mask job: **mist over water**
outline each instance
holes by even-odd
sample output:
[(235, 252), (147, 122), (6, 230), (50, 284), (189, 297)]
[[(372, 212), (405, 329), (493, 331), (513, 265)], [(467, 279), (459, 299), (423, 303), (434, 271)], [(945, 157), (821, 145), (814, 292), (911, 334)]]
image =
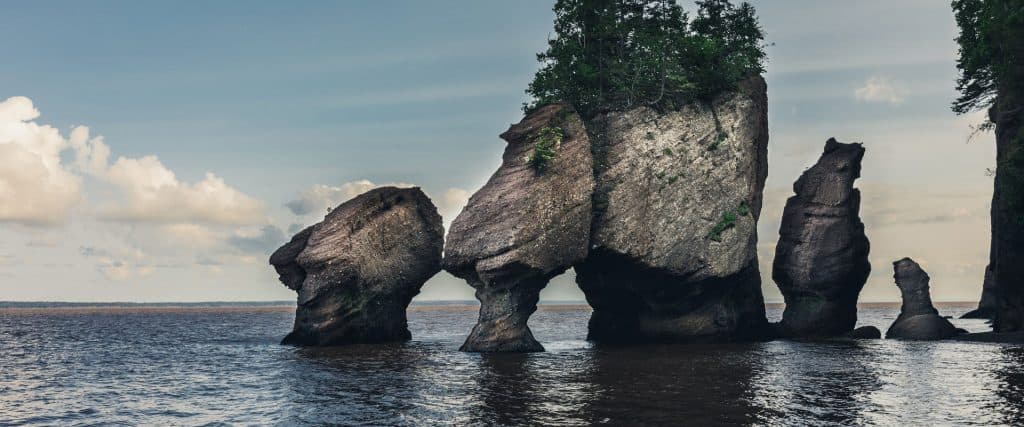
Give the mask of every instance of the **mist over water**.
[[(518, 424), (586, 425), (591, 424), (900, 424), (1019, 424), (1024, 421), (1024, 346), (953, 342), (921, 343), (884, 340), (812, 343), (784, 341), (749, 344), (635, 347), (626, 349), (596, 349), (584, 340), (589, 309), (577, 306), (543, 306), (530, 321), (535, 334), (548, 350), (544, 353), (488, 355), (460, 353), (456, 350), (475, 321), (476, 307), (422, 306), (409, 311), (413, 342), (391, 345), (361, 345), (323, 349), (298, 349), (277, 344), (290, 329), (293, 316), (291, 308), (208, 308), (0, 309), (0, 424), (146, 424), (150, 425), (245, 424), (507, 425)], [(898, 313), (897, 305), (862, 307), (860, 323), (885, 329)], [(959, 315), (973, 306), (939, 306), (945, 315)], [(970, 330), (987, 329), (980, 321), (955, 321)], [(777, 320), (781, 309), (770, 306), (768, 315)]]

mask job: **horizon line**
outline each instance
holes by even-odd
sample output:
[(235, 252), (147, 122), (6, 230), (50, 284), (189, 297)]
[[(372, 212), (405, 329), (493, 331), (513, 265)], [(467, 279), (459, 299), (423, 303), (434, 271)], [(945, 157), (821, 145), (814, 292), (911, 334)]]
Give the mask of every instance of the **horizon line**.
[[(294, 300), (236, 300), (180, 301), (71, 301), (49, 300), (0, 300), (0, 308), (10, 308), (29, 307), (33, 308), (66, 306), (71, 307), (106, 306), (173, 306), (177, 305), (192, 306), (289, 306), (297, 304)], [(425, 305), (479, 305), (479, 301), (472, 299), (433, 299), (410, 302), (410, 306)], [(586, 300), (559, 300), (540, 300), (537, 305), (589, 305)], [(903, 301), (891, 300), (870, 300), (868, 301), (858, 301), (857, 305), (864, 304), (899, 304)], [(974, 301), (950, 300), (952, 301), (932, 301), (936, 304), (978, 304)], [(764, 305), (785, 305), (785, 301), (765, 301)]]

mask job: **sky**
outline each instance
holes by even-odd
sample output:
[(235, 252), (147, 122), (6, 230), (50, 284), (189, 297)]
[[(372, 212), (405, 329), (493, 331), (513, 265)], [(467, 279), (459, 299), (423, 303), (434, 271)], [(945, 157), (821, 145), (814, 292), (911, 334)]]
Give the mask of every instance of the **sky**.
[[(268, 254), (304, 226), (320, 221), (328, 208), (379, 184), (420, 185), (434, 200), (447, 224), (500, 164), (504, 143), (496, 136), (520, 119), (525, 90), (552, 30), (552, 0), (494, 1), (403, 1), (289, 2), (270, 1), (226, 2), (49, 1), (6, 4), (0, 22), (0, 148), (0, 301), (249, 301), (294, 299), (267, 263)], [(991, 133), (968, 139), (983, 114), (956, 117), (948, 108), (955, 96), (956, 28), (947, 1), (927, 0), (755, 0), (767, 37), (770, 135), (769, 174), (759, 232), (759, 253), (766, 301), (782, 301), (770, 275), (780, 216), (795, 179), (816, 160), (829, 136), (844, 142), (863, 142), (867, 150), (861, 178), (862, 215), (871, 244), (872, 273), (861, 301), (899, 301), (890, 262), (912, 256), (930, 273), (935, 301), (974, 301), (978, 297), (987, 260), (994, 146)], [(426, 284), (419, 300), (472, 299), (472, 288), (443, 272)], [(582, 300), (569, 274), (555, 279), (542, 294), (544, 300)]]

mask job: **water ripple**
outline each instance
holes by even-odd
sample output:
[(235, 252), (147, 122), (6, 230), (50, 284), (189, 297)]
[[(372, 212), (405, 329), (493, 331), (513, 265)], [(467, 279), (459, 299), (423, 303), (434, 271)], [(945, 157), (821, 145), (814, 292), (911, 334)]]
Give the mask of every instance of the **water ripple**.
[[(0, 424), (27, 425), (224, 425), (247, 424), (490, 425), (694, 424), (841, 425), (910, 424), (1021, 424), (1024, 420), (1024, 347), (991, 344), (878, 341), (813, 343), (783, 341), (752, 344), (636, 347), (627, 349), (600, 349), (584, 341), (588, 310), (542, 308), (530, 323), (549, 352), (523, 355), (462, 354), (456, 350), (475, 319), (472, 310), (435, 308), (411, 311), (410, 326), (416, 340), (405, 344), (352, 346), (323, 349), (297, 349), (276, 344), (294, 320), (290, 310), (132, 310), (0, 310)], [(862, 323), (886, 327), (897, 312), (893, 307), (875, 307), (861, 311)], [(978, 331), (984, 323), (960, 322), (959, 326)]]

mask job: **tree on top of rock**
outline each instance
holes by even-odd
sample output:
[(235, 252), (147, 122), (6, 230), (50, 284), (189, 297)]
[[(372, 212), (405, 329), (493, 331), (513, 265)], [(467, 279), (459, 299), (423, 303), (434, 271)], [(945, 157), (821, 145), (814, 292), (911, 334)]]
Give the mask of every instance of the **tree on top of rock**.
[(680, 6), (671, 0), (557, 0), (554, 7), (556, 17), (554, 27), (556, 35), (549, 43), (547, 51), (537, 55), (542, 65), (527, 89), (533, 100), (524, 107), (528, 110), (553, 102), (568, 101), (586, 117), (603, 111), (625, 109), (643, 105), (667, 109), (695, 100), (706, 101), (721, 93), (734, 89), (742, 79), (763, 72), (765, 59), (762, 30), (758, 23), (754, 8), (746, 2), (737, 6), (728, 0), (698, 0), (698, 13), (692, 22)]
[(953, 7), (960, 32), (958, 39), (960, 56), (957, 65), (961, 73), (956, 86), (962, 95), (953, 103), (953, 109), (958, 115), (991, 107), (995, 104), (997, 95), (1014, 98), (1014, 103), (1020, 103), (1024, 97), (1024, 0), (954, 0)]
[(953, 109), (958, 115), (988, 108), (988, 120), (980, 130), (995, 130), (997, 159), (991, 214), (990, 287), (995, 290), (998, 308), (994, 321), (994, 327), (997, 332), (1024, 331), (1024, 261), (1024, 0), (955, 0), (952, 4), (960, 34), (957, 40), (960, 46), (957, 65), (960, 71), (957, 88), (962, 95), (953, 103)]

